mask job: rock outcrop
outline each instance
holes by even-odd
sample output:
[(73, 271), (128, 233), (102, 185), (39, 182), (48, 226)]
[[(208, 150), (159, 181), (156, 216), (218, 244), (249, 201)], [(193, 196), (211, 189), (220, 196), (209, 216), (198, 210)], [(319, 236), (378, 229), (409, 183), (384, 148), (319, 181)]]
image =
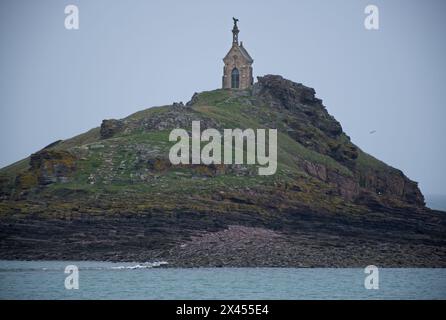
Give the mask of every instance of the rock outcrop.
[(61, 150), (60, 151), (43, 149), (42, 151), (32, 154), (29, 161), (29, 169), (16, 176), (16, 187), (20, 190), (26, 190), (35, 187), (48, 185), (54, 183), (64, 183), (69, 181), (76, 168), (76, 158), (69, 152)]
[[(353, 144), (348, 136), (344, 133), (340, 124), (328, 113), (321, 100), (315, 97), (315, 90), (285, 79), (280, 76), (268, 75), (263, 77), (258, 77), (258, 81), (255, 85), (253, 91), (258, 100), (286, 115), (283, 121), (287, 134), (292, 138), (307, 148), (329, 157), (350, 169), (352, 176), (342, 174), (333, 170), (327, 169), (325, 165), (306, 161), (301, 162), (302, 168), (309, 174), (323, 181), (335, 184), (338, 188), (337, 192), (347, 200), (354, 201), (360, 196), (362, 203), (367, 203), (367, 195), (371, 195), (370, 202), (379, 201), (383, 207), (394, 206), (394, 202), (389, 203), (389, 197), (413, 205), (423, 207), (425, 203), (422, 195), (416, 183), (407, 178), (401, 171), (392, 168), (376, 160), (380, 167), (379, 169), (362, 167), (358, 164), (359, 148)], [(371, 157), (363, 153), (363, 157)]]
[(100, 135), (102, 139), (105, 139), (113, 137), (116, 134), (122, 131), (124, 125), (122, 121), (114, 119), (113, 119), (108, 120), (106, 119), (102, 121), (102, 122), (100, 130)]

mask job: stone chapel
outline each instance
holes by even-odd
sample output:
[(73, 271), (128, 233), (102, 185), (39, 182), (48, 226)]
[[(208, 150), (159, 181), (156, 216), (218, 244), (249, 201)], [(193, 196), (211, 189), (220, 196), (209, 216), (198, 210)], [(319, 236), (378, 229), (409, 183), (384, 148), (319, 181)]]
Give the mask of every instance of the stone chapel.
[(253, 60), (243, 45), (243, 42), (239, 42), (238, 38), (239, 30), (237, 25), (238, 19), (233, 18), (234, 24), (232, 31), (233, 35), (232, 47), (223, 59), (224, 65), (222, 83), (222, 87), (225, 89), (245, 89), (249, 87), (253, 84), (253, 71), (252, 66)]

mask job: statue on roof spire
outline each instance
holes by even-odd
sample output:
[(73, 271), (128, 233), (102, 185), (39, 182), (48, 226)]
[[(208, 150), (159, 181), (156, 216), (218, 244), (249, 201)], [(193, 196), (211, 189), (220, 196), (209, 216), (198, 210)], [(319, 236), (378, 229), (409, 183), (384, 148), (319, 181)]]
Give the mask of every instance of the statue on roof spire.
[(234, 25), (232, 30), (233, 36), (233, 44), (237, 44), (238, 46), (238, 36), (239, 30), (237, 26), (237, 23), (239, 20), (233, 17)]

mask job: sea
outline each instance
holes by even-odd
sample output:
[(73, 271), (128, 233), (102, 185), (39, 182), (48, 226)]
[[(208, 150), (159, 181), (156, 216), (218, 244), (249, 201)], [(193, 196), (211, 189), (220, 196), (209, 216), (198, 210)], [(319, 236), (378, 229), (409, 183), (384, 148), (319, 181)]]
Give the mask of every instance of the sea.
[(432, 209), (444, 211), (446, 212), (446, 195), (432, 194), (428, 194), (426, 195), (425, 196), (425, 201), (427, 206)]
[(446, 269), (436, 268), (378, 268), (371, 271), (360, 268), (192, 268), (188, 269), (172, 268), (162, 268), (164, 262), (146, 263), (142, 264), (78, 261), (0, 261), (0, 299), (139, 299), (174, 299), (189, 300), (212, 299), (245, 299), (249, 300), (266, 299), (374, 299), (446, 299)]

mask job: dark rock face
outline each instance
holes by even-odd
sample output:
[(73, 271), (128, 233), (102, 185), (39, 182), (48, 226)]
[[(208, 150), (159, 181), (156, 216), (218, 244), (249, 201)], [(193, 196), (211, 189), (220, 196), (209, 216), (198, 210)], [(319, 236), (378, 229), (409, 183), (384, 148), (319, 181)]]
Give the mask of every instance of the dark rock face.
[(424, 206), (426, 203), (423, 195), (418, 187), (418, 183), (411, 181), (404, 180), (403, 196), (406, 201), (411, 204), (420, 206)]
[(294, 211), (285, 212), (280, 215), (260, 216), (258, 214), (179, 212), (169, 214), (156, 212), (136, 215), (131, 213), (111, 214), (105, 210), (101, 214), (91, 215), (76, 212), (63, 219), (50, 219), (32, 215), (25, 218), (17, 215), (0, 219), (0, 259), (33, 259), (133, 261), (167, 261), (170, 267), (363, 267), (370, 264), (375, 264), (381, 267), (446, 267), (446, 250), (444, 234), (446, 223), (446, 216), (437, 212), (416, 213), (412, 212), (395, 212), (391, 214), (372, 212), (366, 215), (352, 216), (348, 214), (338, 214)]
[(304, 171), (322, 181), (335, 184), (338, 188), (338, 194), (342, 195), (346, 200), (353, 201), (359, 196), (361, 203), (367, 204), (366, 195), (370, 195), (371, 206), (375, 208), (375, 201), (380, 202), (382, 207), (395, 205), (394, 201), (389, 201), (390, 197), (422, 208), (425, 204), (424, 199), (416, 183), (407, 178), (402, 172), (387, 166), (385, 170), (375, 170), (359, 168), (357, 162), (360, 151), (343, 132), (340, 123), (329, 114), (319, 98), (315, 98), (315, 90), (275, 75), (258, 76), (258, 83), (254, 84), (253, 95), (272, 108), (276, 108), (286, 115), (284, 122), (286, 126), (285, 130), (292, 138), (304, 146), (321, 154), (327, 155), (350, 169), (354, 174), (353, 178), (328, 170), (324, 165), (303, 161), (301, 164)]
[(258, 82), (254, 91), (257, 95), (265, 99), (272, 106), (280, 108), (284, 108), (293, 112), (300, 120), (296, 125), (303, 122), (309, 123), (330, 137), (338, 137), (342, 132), (342, 127), (326, 110), (322, 104), (322, 100), (315, 98), (315, 90), (300, 84), (285, 79), (280, 76), (270, 75), (262, 77), (258, 77)]
[(121, 132), (123, 128), (123, 122), (119, 120), (113, 119), (109, 119), (111, 120), (103, 120), (101, 126), (100, 131), (100, 135), (102, 139), (107, 139), (112, 137), (117, 133)]
[(385, 172), (373, 170), (366, 170), (358, 173), (360, 186), (378, 195), (393, 196), (412, 205), (423, 207), (425, 204), (424, 197), (418, 187), (417, 183), (407, 178), (401, 171), (394, 169), (391, 171)]
[(186, 103), (186, 106), (191, 106), (195, 104), (196, 104), (196, 103), (198, 100), (198, 94), (196, 91), (191, 98), (191, 100)]
[(258, 83), (256, 83), (253, 91), (256, 97), (273, 108), (277, 108), (279, 112), (283, 113), (287, 115), (283, 120), (286, 126), (287, 134), (304, 146), (319, 153), (327, 155), (349, 167), (353, 167), (354, 163), (358, 156), (358, 151), (357, 147), (350, 143), (349, 138), (343, 133), (341, 125), (327, 112), (320, 99), (316, 98), (314, 89), (305, 86), (282, 78), (281, 76), (269, 75), (262, 77), (258, 77)]

